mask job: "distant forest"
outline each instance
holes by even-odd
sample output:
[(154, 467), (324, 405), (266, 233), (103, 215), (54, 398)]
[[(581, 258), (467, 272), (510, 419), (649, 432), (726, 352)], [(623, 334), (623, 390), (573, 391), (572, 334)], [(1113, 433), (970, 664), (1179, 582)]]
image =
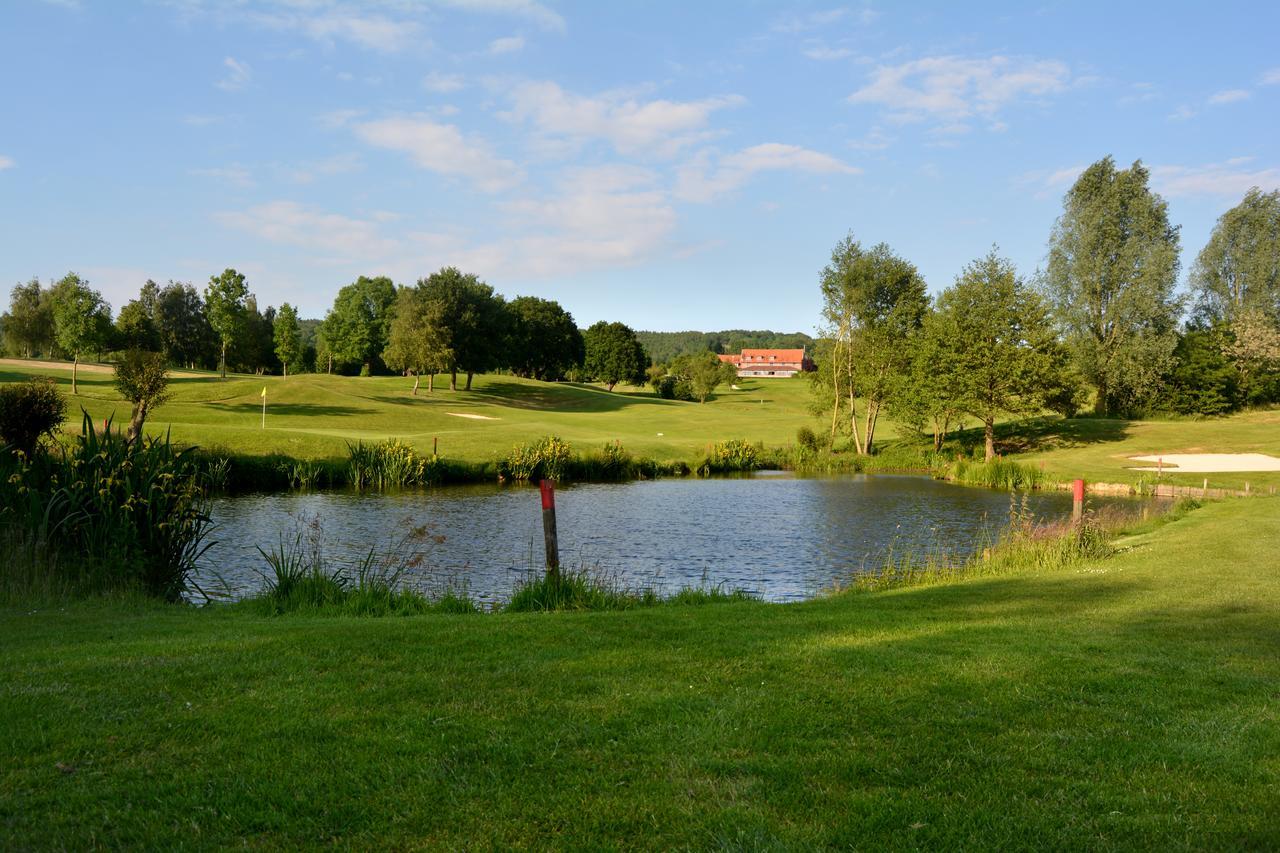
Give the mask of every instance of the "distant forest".
[(695, 354), (706, 351), (721, 353), (736, 353), (746, 348), (813, 348), (814, 338), (804, 333), (782, 333), (765, 330), (727, 330), (716, 332), (684, 331), (670, 332), (636, 331), (636, 337), (654, 363), (668, 363), (678, 356)]

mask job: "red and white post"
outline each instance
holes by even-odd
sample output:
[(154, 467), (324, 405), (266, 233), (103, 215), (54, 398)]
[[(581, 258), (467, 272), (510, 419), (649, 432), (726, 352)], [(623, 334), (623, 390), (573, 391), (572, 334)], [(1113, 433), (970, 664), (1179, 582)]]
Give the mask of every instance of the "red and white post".
[(1085, 480), (1076, 478), (1073, 482), (1073, 524), (1080, 525), (1083, 518), (1083, 512), (1085, 489)]
[(557, 580), (559, 572), (558, 542), (555, 505), (555, 483), (551, 480), (541, 480), (540, 485), (542, 514), (545, 548), (546, 571), (548, 580)]

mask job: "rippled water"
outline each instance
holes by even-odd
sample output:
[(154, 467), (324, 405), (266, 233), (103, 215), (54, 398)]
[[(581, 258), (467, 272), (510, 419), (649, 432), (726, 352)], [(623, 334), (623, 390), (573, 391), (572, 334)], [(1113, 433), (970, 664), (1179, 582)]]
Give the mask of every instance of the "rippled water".
[[(763, 474), (751, 478), (679, 479), (560, 487), (557, 496), (561, 561), (567, 567), (596, 566), (627, 585), (673, 591), (688, 584), (745, 588), (773, 601), (804, 599), (843, 583), (893, 553), (939, 551), (962, 556), (987, 541), (1009, 521), (1010, 494), (951, 485), (920, 476), (863, 475), (833, 478), (808, 478)], [(388, 493), (339, 492), (234, 496), (214, 502), (215, 545), (206, 555), (204, 577), (218, 573), (232, 595), (242, 596), (260, 589), (266, 564), (256, 547), (268, 549), (310, 521), (332, 563), (349, 563), (372, 548), (387, 552), (409, 528), (424, 525), (444, 542), (426, 544), (426, 565), (411, 572), (410, 583), (429, 592), (463, 584), (480, 601), (503, 600), (521, 576), (542, 566), (541, 516), (538, 489), (526, 487), (454, 486), (431, 490)], [(1033, 493), (1028, 504), (1038, 518), (1066, 516), (1071, 510), (1069, 493)]]

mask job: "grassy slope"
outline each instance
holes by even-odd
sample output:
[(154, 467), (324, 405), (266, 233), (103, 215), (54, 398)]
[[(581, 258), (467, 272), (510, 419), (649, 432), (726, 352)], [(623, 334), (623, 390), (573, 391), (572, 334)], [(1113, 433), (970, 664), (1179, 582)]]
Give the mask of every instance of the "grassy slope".
[[(611, 393), (598, 386), (538, 383), (505, 376), (478, 376), (472, 392), (450, 392), (438, 382), (435, 393), (410, 396), (412, 381), (400, 378), (360, 378), (302, 375), (288, 378), (235, 376), (224, 382), (213, 376), (179, 376), (173, 380), (174, 400), (159, 409), (147, 423), (152, 433), (171, 428), (174, 440), (249, 453), (280, 452), (300, 459), (345, 456), (345, 442), (399, 437), (429, 451), (438, 436), (441, 454), (469, 460), (486, 460), (506, 452), (512, 444), (554, 432), (581, 450), (618, 440), (634, 453), (662, 460), (688, 460), (713, 442), (735, 437), (777, 446), (794, 441), (796, 428), (807, 421), (808, 386), (804, 380), (740, 380), (740, 392), (725, 388), (707, 405), (659, 400), (646, 390), (624, 388)], [(80, 374), (80, 396), (73, 398), (71, 426), (78, 429), (81, 405), (98, 421), (114, 412), (117, 420), (128, 420), (128, 407), (114, 391), (110, 374)], [(69, 371), (0, 367), (0, 382), (18, 381), (33, 373), (48, 375), (69, 386)], [(261, 429), (261, 389), (268, 387), (268, 429)], [(489, 416), (498, 420), (476, 420), (450, 416), (448, 412)]]
[(236, 612), (191, 613), (156, 606), (76, 605), (62, 612), (0, 612), (0, 847), (308, 845), (337, 840), (354, 846), (795, 847), (1275, 848), (1280, 845), (1280, 502), (1261, 499), (1212, 505), (1126, 544), (1123, 555), (1078, 570), (839, 597), (798, 605), (741, 604), (614, 613), (361, 620), (250, 617)]

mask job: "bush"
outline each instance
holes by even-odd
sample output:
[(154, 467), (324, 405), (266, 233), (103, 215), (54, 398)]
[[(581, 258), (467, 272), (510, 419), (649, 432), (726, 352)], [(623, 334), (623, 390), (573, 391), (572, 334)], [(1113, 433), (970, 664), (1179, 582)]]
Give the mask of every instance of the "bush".
[(759, 467), (759, 452), (757, 448), (742, 440), (732, 439), (726, 442), (714, 444), (697, 469), (698, 473), (705, 476), (709, 474), (752, 471)]
[(133, 441), (140, 435), (146, 418), (150, 411), (160, 406), (170, 398), (168, 373), (164, 357), (161, 353), (130, 349), (124, 353), (115, 367), (115, 386), (119, 393), (132, 404), (132, 411), (127, 433), (128, 440)]
[(545, 479), (562, 481), (568, 472), (572, 457), (570, 445), (556, 436), (547, 436), (537, 441), (515, 446), (512, 450), (499, 464), (499, 480), (534, 481)]
[(46, 436), (52, 436), (65, 419), (67, 404), (66, 400), (52, 379), (34, 378), (25, 382), (0, 386), (0, 442), (21, 451), (29, 457), (35, 452), (41, 439)]
[(797, 431), (796, 437), (798, 446), (809, 452), (814, 453), (820, 450), (821, 446), (818, 438), (814, 431), (808, 426), (802, 426)]
[(366, 445), (360, 441), (354, 445), (348, 444), (348, 483), (355, 488), (389, 488), (436, 484), (443, 478), (444, 465), (439, 455), (421, 456), (410, 446), (396, 439), (391, 439), (372, 445)]

